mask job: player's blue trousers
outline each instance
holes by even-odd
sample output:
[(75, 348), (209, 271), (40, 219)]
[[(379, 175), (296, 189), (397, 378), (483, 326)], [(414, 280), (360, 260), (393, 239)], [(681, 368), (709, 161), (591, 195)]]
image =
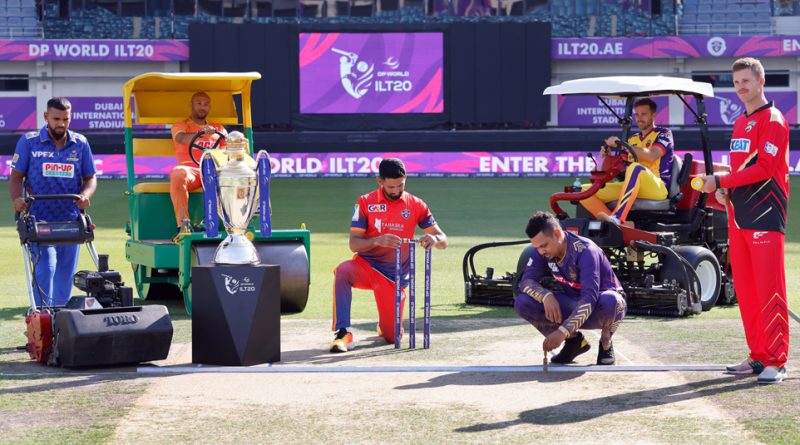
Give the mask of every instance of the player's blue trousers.
[(73, 285), (73, 277), (76, 271), (80, 245), (76, 244), (66, 245), (40, 245), (33, 242), (32, 249), (35, 280), (33, 284), (34, 295), (37, 305), (42, 305), (43, 299), (47, 305), (56, 306), (64, 306), (70, 297)]

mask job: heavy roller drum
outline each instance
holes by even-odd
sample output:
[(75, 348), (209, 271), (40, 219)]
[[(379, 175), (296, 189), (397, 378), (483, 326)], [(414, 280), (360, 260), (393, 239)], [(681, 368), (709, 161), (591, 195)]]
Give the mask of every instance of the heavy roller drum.
[[(254, 243), (263, 264), (279, 264), (280, 270), (281, 314), (300, 313), (305, 309), (308, 299), (310, 280), (309, 263), (307, 254), (303, 243), (298, 241), (260, 242), (256, 241)], [(192, 248), (192, 265), (212, 265), (216, 248), (217, 244), (194, 244)]]

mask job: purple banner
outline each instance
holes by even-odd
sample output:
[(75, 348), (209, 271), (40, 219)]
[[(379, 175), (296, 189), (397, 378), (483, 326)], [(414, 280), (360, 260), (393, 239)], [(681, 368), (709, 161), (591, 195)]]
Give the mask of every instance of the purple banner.
[(299, 37), (300, 97), (300, 113), (319, 114), (384, 113), (443, 113), (443, 33), (301, 33)]
[[(436, 177), (524, 177), (579, 176), (586, 182), (588, 173), (595, 166), (586, 156), (586, 151), (566, 152), (438, 152), (424, 153), (420, 152), (356, 153), (271, 153), (270, 158), (272, 178), (293, 177), (373, 177), (377, 175), (379, 162), (386, 157), (397, 157), (404, 160), (409, 176)], [(173, 157), (147, 157), (137, 159), (135, 174), (140, 178), (150, 178), (167, 179), (170, 171), (177, 163)], [(99, 178), (126, 178), (125, 154), (95, 155), (95, 161)], [(790, 151), (789, 170), (793, 175), (800, 174), (800, 151)], [(11, 155), (1, 155), (0, 160), (0, 178), (7, 179), (10, 172)], [(729, 150), (712, 151), (714, 163), (729, 164)], [(700, 151), (691, 151), (696, 159), (703, 159)], [(679, 151), (678, 155), (683, 156), (687, 151)]]
[(122, 97), (71, 97), (69, 99), (72, 105), (70, 128), (77, 131), (88, 129), (120, 129), (124, 128), (124, 113)]
[(775, 57), (800, 56), (800, 36), (776, 35), (772, 36), (662, 36), (642, 38), (552, 38), (552, 58), (557, 59), (631, 59), (672, 58), (679, 57), (688, 58), (711, 57)]
[[(596, 96), (558, 96), (558, 123), (559, 127), (570, 126), (589, 126), (593, 127), (600, 126), (618, 126), (618, 119)], [(667, 96), (652, 97), (657, 106), (656, 125), (667, 125), (669, 121), (669, 101)], [(625, 115), (625, 99), (608, 99), (604, 98), (605, 102), (614, 109), (617, 114), (621, 116)]]
[[(744, 106), (735, 92), (715, 92), (715, 97), (705, 99), (709, 125), (732, 126), (736, 119), (745, 112)], [(798, 123), (797, 116), (797, 93), (793, 91), (791, 92), (766, 92), (767, 99), (775, 102), (775, 106), (783, 113), (789, 124), (794, 124)], [(684, 118), (687, 125), (693, 123), (695, 118), (688, 109), (684, 109)], [(696, 110), (693, 96), (688, 98), (687, 102)]]
[(0, 99), (0, 131), (7, 131), (26, 130), (36, 128), (37, 124), (36, 119), (36, 97), (5, 97)]
[(71, 40), (0, 40), (0, 61), (29, 61), (33, 60), (48, 61), (68, 61), (72, 62), (85, 61), (189, 61), (189, 48), (187, 40)]

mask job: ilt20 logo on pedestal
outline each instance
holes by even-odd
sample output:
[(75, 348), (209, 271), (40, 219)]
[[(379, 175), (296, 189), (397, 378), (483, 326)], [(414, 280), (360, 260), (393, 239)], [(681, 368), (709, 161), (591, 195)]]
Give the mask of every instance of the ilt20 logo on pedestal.
[(243, 293), (248, 292), (255, 292), (256, 288), (254, 284), (250, 278), (246, 276), (240, 279), (234, 277), (226, 274), (222, 274), (223, 279), (224, 277), (225, 288), (228, 293), (234, 295), (241, 291)]

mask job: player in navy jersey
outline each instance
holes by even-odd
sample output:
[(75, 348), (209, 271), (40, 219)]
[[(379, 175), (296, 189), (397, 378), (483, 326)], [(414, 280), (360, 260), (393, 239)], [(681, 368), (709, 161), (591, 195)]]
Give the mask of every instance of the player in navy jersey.
[(736, 61), (732, 67), (734, 83), (738, 97), (744, 103), (746, 112), (735, 121), (730, 147), (731, 174), (705, 177), (702, 192), (715, 193), (717, 200), (727, 206), (730, 251), (729, 255), (735, 288), (750, 354), (741, 364), (728, 367), (728, 372), (738, 374), (759, 374), (758, 383), (778, 383), (786, 377), (785, 364), (787, 360), (789, 340), (788, 313), (784, 261), (784, 243), (789, 195), (789, 129), (786, 119), (773, 103), (767, 101), (764, 92), (765, 77), (763, 65), (757, 59), (745, 58)]
[[(89, 143), (83, 135), (69, 130), (71, 103), (65, 97), (54, 97), (47, 102), (47, 110), (44, 114), (46, 125), (39, 130), (26, 133), (19, 140), (12, 160), (9, 192), (15, 212), (21, 212), (28, 206), (23, 198), (23, 186), (30, 195), (61, 194), (73, 194), (81, 196), (79, 200), (47, 200), (33, 202), (30, 212), (39, 221), (64, 221), (76, 219), (80, 209), (88, 208), (96, 188), (95, 167)], [(79, 245), (34, 245), (31, 252), (34, 265), (34, 295), (37, 305), (63, 306), (70, 296), (79, 253)]]
[[(568, 363), (591, 348), (579, 329), (599, 329), (601, 333), (597, 361), (597, 365), (613, 365), (616, 360), (611, 339), (625, 315), (627, 307), (621, 293), (622, 287), (602, 250), (590, 240), (563, 230), (553, 215), (546, 212), (536, 212), (528, 222), (526, 232), (536, 250), (532, 252), (519, 283), (520, 294), (515, 299), (515, 311), (545, 336), (543, 348), (546, 353), (566, 342), (560, 352), (551, 359), (554, 363)], [(553, 291), (541, 284), (544, 278), (551, 278), (560, 290)]]

